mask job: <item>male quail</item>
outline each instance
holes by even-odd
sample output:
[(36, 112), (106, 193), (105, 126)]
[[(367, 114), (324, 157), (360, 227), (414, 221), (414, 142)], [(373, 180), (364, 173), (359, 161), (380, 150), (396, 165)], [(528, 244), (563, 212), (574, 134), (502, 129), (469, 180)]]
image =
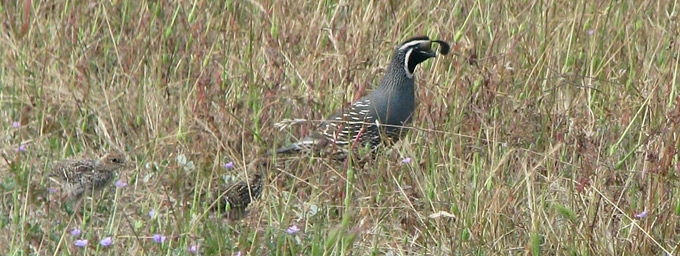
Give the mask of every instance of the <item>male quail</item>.
[(430, 39), (426, 36), (419, 36), (408, 39), (397, 47), (393, 52), (391, 61), (378, 87), (371, 93), (354, 102), (349, 108), (340, 110), (318, 126), (317, 130), (307, 137), (288, 146), (277, 149), (275, 153), (292, 153), (307, 149), (318, 151), (329, 145), (347, 146), (356, 143), (361, 147), (369, 146), (372, 150), (384, 143), (395, 142), (401, 138), (404, 125), (410, 123), (415, 109), (414, 74), (415, 69), (418, 64), (428, 59), (436, 56), (436, 52), (430, 47), (433, 42), (441, 44), (440, 53), (446, 55), (450, 48), (446, 42)]
[(112, 180), (117, 170), (125, 166), (126, 159), (125, 154), (118, 152), (113, 152), (103, 155), (99, 160), (91, 159), (81, 159), (77, 160), (73, 159), (66, 160), (55, 163), (52, 167), (52, 173), (48, 176), (51, 180), (59, 185), (61, 189), (61, 199), (67, 201), (79, 201), (84, 194), (88, 194), (106, 187)]
[(251, 177), (250, 181), (245, 181), (245, 180), (238, 182), (230, 183), (224, 186), (219, 187), (216, 195), (219, 196), (217, 203), (213, 205), (212, 210), (220, 210), (224, 215), (226, 217), (232, 220), (239, 220), (247, 214), (246, 208), (251, 202), (259, 197), (262, 191), (264, 183), (264, 179), (262, 173), (258, 172)]

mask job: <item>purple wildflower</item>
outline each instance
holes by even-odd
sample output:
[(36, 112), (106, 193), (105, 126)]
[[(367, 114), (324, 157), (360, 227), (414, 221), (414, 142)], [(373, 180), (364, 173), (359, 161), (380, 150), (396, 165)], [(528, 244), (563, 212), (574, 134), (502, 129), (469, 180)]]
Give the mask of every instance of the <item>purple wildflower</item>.
[(18, 148), (17, 151), (20, 152), (25, 152), (26, 150), (26, 146), (25, 144), (21, 144)]
[(48, 192), (51, 193), (56, 193), (58, 190), (54, 188), (48, 188)]
[(587, 31), (588, 35), (592, 35), (596, 32), (593, 30), (589, 30)]
[(71, 232), (69, 233), (73, 236), (79, 236), (81, 234), (81, 230), (77, 228), (73, 228)]
[(122, 180), (117, 180), (119, 181), (116, 181), (114, 185), (119, 188), (125, 187), (129, 184), (127, 183), (126, 182)]
[(150, 210), (148, 213), (149, 217), (154, 218), (156, 215), (156, 210), (154, 209)]
[(157, 243), (161, 243), (165, 242), (166, 238), (167, 237), (159, 234), (154, 234), (153, 236), (153, 240)]
[(198, 252), (198, 247), (197, 245), (193, 245), (188, 248), (187, 249), (188, 252), (193, 253), (194, 253), (194, 254)]
[(646, 218), (648, 213), (645, 209), (644, 211), (638, 214), (634, 215), (634, 217), (639, 219)]
[(83, 248), (83, 247), (87, 246), (88, 242), (88, 240), (84, 239), (80, 240), (76, 240), (74, 244), (75, 244), (75, 246)]
[(294, 234), (300, 231), (300, 229), (297, 225), (293, 225), (291, 226), (285, 230), (289, 234)]
[(113, 241), (112, 237), (107, 237), (103, 238), (99, 243), (103, 246), (106, 247), (111, 245)]
[(232, 169), (234, 167), (234, 163), (235, 162), (231, 161), (226, 163), (222, 166), (227, 169)]
[(408, 158), (404, 158), (402, 161), (402, 163), (406, 164), (410, 164), (412, 160), (413, 159), (406, 157)]
[(234, 253), (234, 256), (241, 256), (242, 254), (242, 252), (240, 251), (238, 251)]
[(12, 127), (15, 128), (17, 128), (21, 126), (21, 123), (16, 121), (12, 123)]

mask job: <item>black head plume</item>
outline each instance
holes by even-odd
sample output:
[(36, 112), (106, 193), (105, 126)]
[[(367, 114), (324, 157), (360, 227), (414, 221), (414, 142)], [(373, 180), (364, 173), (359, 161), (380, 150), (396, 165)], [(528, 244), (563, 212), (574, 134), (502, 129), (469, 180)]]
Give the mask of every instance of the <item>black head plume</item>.
[(439, 43), (441, 47), (440, 52), (441, 54), (446, 55), (449, 53), (450, 49), (450, 48), (449, 44), (443, 41), (439, 40), (432, 40), (432, 42)]

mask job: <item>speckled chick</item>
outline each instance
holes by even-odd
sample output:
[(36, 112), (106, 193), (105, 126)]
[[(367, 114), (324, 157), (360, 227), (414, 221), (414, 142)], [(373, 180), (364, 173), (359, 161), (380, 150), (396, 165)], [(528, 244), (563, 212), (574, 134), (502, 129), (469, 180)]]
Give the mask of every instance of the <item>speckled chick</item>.
[(244, 217), (247, 213), (246, 209), (252, 201), (258, 199), (262, 191), (264, 183), (264, 179), (262, 173), (256, 173), (251, 178), (249, 182), (245, 180), (228, 184), (219, 188), (218, 189), (215, 194), (219, 196), (218, 201), (212, 208), (212, 210), (220, 210), (225, 216), (231, 220), (238, 220)]
[(83, 194), (90, 194), (103, 188), (110, 184), (115, 176), (117, 170), (125, 166), (126, 160), (126, 156), (120, 152), (112, 152), (106, 154), (97, 160), (93, 159), (69, 159), (55, 163), (52, 167), (52, 172), (48, 177), (59, 186), (61, 190), (61, 194), (60, 199), (67, 201), (76, 201), (82, 198)]

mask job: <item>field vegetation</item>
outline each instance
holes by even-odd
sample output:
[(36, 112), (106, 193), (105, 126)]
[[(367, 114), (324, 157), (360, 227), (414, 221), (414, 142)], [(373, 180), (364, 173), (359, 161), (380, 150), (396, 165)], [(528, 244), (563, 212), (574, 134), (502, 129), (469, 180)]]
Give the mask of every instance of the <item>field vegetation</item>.
[[(679, 3), (667, 0), (617, 1), (295, 1), (291, 0), (207, 1), (38, 1), (0, 1), (0, 231), (0, 255), (466, 255), (677, 255), (680, 241), (680, 137)], [(416, 71), (418, 106), (411, 132), (402, 141), (358, 162), (340, 162), (312, 155), (261, 157), (264, 153), (303, 137), (332, 112), (372, 90), (383, 74), (395, 45), (416, 34), (452, 42), (454, 53), (425, 61)], [(52, 186), (47, 177), (51, 163), (70, 157), (97, 157), (113, 149), (128, 153), (133, 166), (118, 173), (117, 184), (86, 200), (73, 216), (51, 197)], [(266, 184), (261, 197), (249, 207), (249, 215), (233, 222), (207, 210), (211, 203), (202, 194), (223, 183), (247, 178), (257, 171), (265, 172)], [(272, 162), (267, 169), (254, 164), (257, 159)]]

